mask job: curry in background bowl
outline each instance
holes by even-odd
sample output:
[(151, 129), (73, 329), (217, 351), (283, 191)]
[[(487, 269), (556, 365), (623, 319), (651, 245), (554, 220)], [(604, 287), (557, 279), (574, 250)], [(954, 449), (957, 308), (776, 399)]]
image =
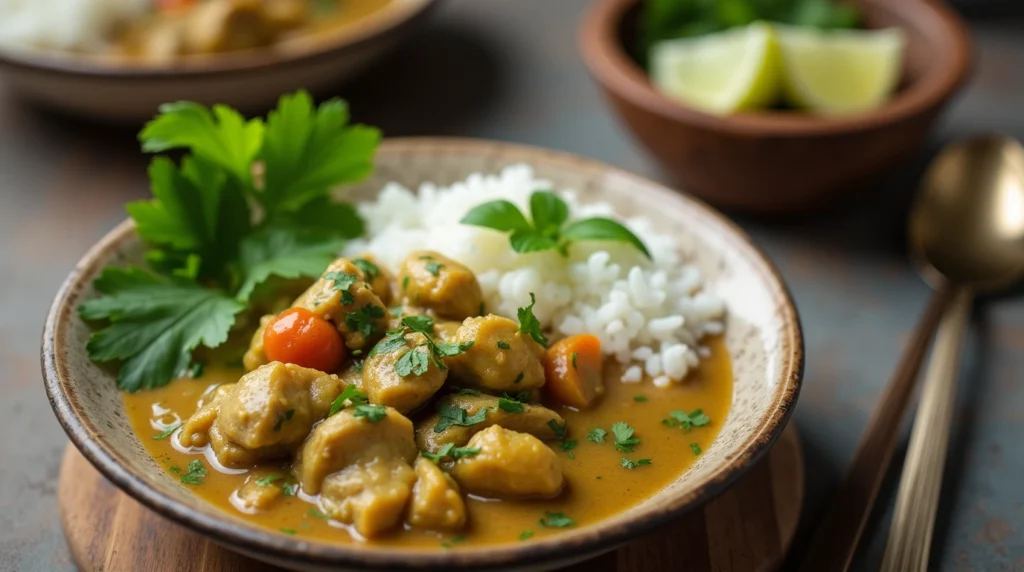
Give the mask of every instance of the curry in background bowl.
[[(578, 157), (498, 143), (434, 139), (379, 142), (377, 130), (348, 123), (343, 101), (329, 101), (316, 108), (303, 93), (284, 97), (266, 121), (186, 103), (168, 107), (140, 134), (146, 151), (158, 153), (181, 147), (190, 151), (178, 162), (159, 154), (151, 164), (155, 198), (127, 206), (133, 221), (119, 227), (88, 253), (57, 296), (44, 333), (44, 373), (57, 416), (77, 446), (113, 482), (158, 512), (247, 554), (293, 569), (428, 567), (550, 569), (601, 553), (713, 497), (760, 457), (785, 427), (802, 375), (802, 341), (794, 307), (772, 267), (734, 226), (699, 203), (629, 174)], [(222, 144), (205, 145), (212, 132)], [(209, 129), (191, 128), (201, 118)]]

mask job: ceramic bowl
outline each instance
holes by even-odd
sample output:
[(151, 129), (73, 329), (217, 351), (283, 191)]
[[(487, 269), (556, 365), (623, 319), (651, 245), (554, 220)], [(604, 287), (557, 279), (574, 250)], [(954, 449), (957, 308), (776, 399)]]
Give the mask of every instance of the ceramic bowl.
[(392, 0), (386, 7), (352, 24), (318, 34), (300, 37), (269, 47), (237, 52), (185, 57), (167, 65), (157, 65), (89, 56), (48, 52), (0, 50), (0, 71), (6, 84), (29, 99), (70, 114), (103, 121), (134, 124), (152, 118), (160, 104), (170, 101), (188, 100), (206, 104), (223, 103), (248, 113), (267, 111), (281, 94), (303, 88), (315, 92), (343, 82), (386, 54), (426, 20), (438, 0)]
[(798, 395), (803, 367), (803, 342), (796, 310), (777, 272), (763, 254), (738, 227), (699, 201), (627, 172), (594, 161), (554, 151), (494, 142), (451, 139), (401, 139), (385, 141), (378, 152), (375, 175), (348, 192), (354, 200), (371, 198), (389, 180), (414, 188), (425, 181), (448, 185), (475, 172), (492, 173), (509, 164), (527, 163), (557, 187), (575, 189), (582, 203), (599, 200), (612, 202), (623, 216), (644, 213), (661, 231), (677, 234), (681, 250), (704, 272), (706, 288), (722, 297), (730, 308), (725, 338), (734, 369), (735, 383), (732, 407), (716, 439), (692, 468), (655, 496), (610, 519), (535, 541), (452, 551), (327, 544), (287, 537), (259, 527), (204, 503), (167, 474), (147, 452), (131, 429), (112, 373), (90, 362), (84, 349), (90, 330), (76, 314), (76, 306), (96, 295), (91, 283), (103, 266), (141, 261), (141, 245), (130, 221), (122, 224), (89, 250), (64, 283), (52, 305), (43, 336), (42, 361), (47, 391), (56, 415), (74, 444), (110, 481), (153, 510), (232, 549), (286, 568), (301, 570), (430, 569), (549, 570), (598, 555), (701, 505), (724, 490), (769, 449), (788, 421)]
[(587, 66), (619, 117), (667, 172), (675, 176), (686, 190), (717, 205), (750, 211), (773, 212), (801, 210), (823, 203), (841, 193), (865, 185), (898, 164), (923, 143), (940, 112), (969, 76), (971, 47), (964, 23), (954, 12), (937, 0), (859, 0), (868, 28), (900, 27), (908, 39), (901, 84), (891, 100), (877, 110), (849, 116), (828, 118), (794, 111), (762, 111), (723, 116), (708, 115), (686, 106), (654, 89), (640, 65), (626, 51), (634, 41), (640, 0), (599, 0), (585, 17), (580, 30), (580, 48)]

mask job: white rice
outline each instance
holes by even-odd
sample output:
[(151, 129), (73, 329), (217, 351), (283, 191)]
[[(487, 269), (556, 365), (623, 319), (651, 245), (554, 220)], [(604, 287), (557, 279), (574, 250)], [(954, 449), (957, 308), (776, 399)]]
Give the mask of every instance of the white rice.
[(11, 49), (44, 49), (86, 51), (99, 51), (108, 45), (108, 36), (117, 23), (140, 17), (149, 11), (151, 4), (150, 0), (0, 0), (0, 47)]
[[(386, 184), (376, 201), (360, 204), (358, 208), (367, 223), (367, 239), (349, 243), (345, 253), (351, 255), (369, 251), (388, 267), (395, 269), (411, 250), (432, 249), (466, 265), (477, 274), (488, 311), (515, 319), (517, 308), (528, 305), (531, 292), (536, 294), (535, 313), (545, 328), (559, 337), (591, 332), (600, 338), (602, 351), (626, 366), (621, 379), (628, 384), (641, 382), (645, 373), (658, 388), (683, 380), (707, 353), (699, 344), (704, 335), (722, 333), (725, 307), (721, 299), (702, 291), (701, 273), (683, 259), (677, 237), (656, 232), (647, 219), (640, 217), (622, 221), (645, 243), (654, 258), (652, 263), (630, 246), (607, 242), (574, 243), (567, 258), (554, 251), (520, 254), (511, 251), (507, 234), (458, 223), (468, 210), (481, 203), (499, 199), (509, 200), (527, 214), (530, 193), (553, 188), (549, 182), (535, 178), (531, 166), (516, 164), (495, 175), (476, 174), (447, 188), (424, 182), (417, 193), (394, 183)], [(612, 205), (604, 203), (579, 204), (573, 191), (564, 188), (559, 194), (570, 206), (570, 219), (594, 216), (615, 217)]]

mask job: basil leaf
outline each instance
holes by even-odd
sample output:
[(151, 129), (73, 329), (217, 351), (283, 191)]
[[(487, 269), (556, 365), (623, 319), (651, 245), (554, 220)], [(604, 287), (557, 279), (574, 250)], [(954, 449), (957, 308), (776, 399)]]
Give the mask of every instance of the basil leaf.
[(519, 253), (527, 253), (553, 249), (558, 247), (558, 242), (553, 239), (531, 231), (517, 231), (512, 234), (510, 238), (510, 243), (513, 250)]
[(571, 223), (562, 230), (562, 238), (570, 241), (589, 240), (605, 240), (621, 242), (633, 245), (651, 260), (651, 255), (642, 241), (622, 224), (610, 219), (598, 217), (580, 220)]
[(463, 224), (486, 227), (505, 232), (523, 232), (532, 230), (531, 226), (517, 207), (512, 203), (506, 200), (498, 200), (479, 205), (470, 210), (459, 222)]
[(554, 193), (549, 191), (537, 191), (530, 196), (530, 210), (534, 228), (540, 233), (546, 236), (557, 236), (558, 231), (568, 218), (569, 214), (568, 205)]

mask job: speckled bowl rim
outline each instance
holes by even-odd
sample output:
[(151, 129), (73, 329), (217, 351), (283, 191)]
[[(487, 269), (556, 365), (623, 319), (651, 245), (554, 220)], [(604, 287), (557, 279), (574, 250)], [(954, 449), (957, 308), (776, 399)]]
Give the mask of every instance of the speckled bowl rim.
[(221, 53), (183, 58), (170, 65), (141, 63), (118, 60), (108, 60), (98, 56), (84, 56), (68, 53), (28, 49), (18, 50), (0, 49), (0, 65), (31, 72), (94, 78), (126, 80), (149, 80), (161, 78), (187, 79), (243, 73), (259, 73), (270, 68), (335, 57), (341, 52), (361, 49), (388, 34), (407, 30), (424, 19), (440, 4), (442, 0), (415, 0), (406, 6), (390, 5), (368, 16), (365, 21), (305, 38), (297, 38), (284, 46), (257, 48), (231, 53)]
[(673, 122), (696, 125), (706, 129), (736, 134), (781, 137), (805, 137), (860, 132), (911, 119), (925, 110), (932, 109), (952, 97), (967, 80), (971, 72), (973, 52), (966, 24), (952, 9), (938, 1), (928, 0), (899, 1), (884, 0), (889, 10), (904, 17), (909, 13), (922, 14), (933, 19), (943, 31), (942, 40), (951, 46), (952, 56), (927, 82), (915, 82), (878, 109), (862, 113), (836, 117), (822, 117), (809, 114), (769, 112), (751, 112), (722, 116), (705, 113), (676, 101), (661, 93), (652, 86), (645, 72), (624, 49), (618, 37), (618, 30), (623, 17), (641, 0), (598, 0), (589, 7), (578, 28), (578, 46), (583, 60), (593, 78), (609, 91), (634, 105)]
[[(134, 239), (134, 226), (130, 220), (120, 224), (87, 252), (61, 286), (50, 309), (43, 333), (41, 359), (46, 392), (58, 419), (74, 445), (110, 481), (153, 511), (222, 543), (252, 553), (261, 553), (300, 564), (382, 570), (463, 568), (482, 569), (504, 566), (523, 566), (551, 560), (563, 561), (607, 551), (708, 502), (728, 487), (767, 452), (784, 430), (798, 398), (804, 367), (804, 347), (800, 321), (788, 289), (770, 260), (737, 225), (697, 199), (682, 195), (688, 207), (720, 224), (722, 232), (731, 235), (731, 242), (747, 250), (745, 257), (760, 264), (759, 273), (779, 309), (776, 319), (780, 321), (780, 377), (775, 379), (774, 402), (733, 459), (714, 470), (703, 482), (654, 507), (617, 522), (605, 521), (534, 542), (445, 551), (338, 545), (314, 541), (300, 541), (254, 526), (194, 512), (177, 500), (150, 487), (143, 478), (127, 470), (118, 452), (98, 436), (102, 431), (86, 423), (77, 403), (71, 401), (65, 388), (74, 383), (57, 347), (70, 321), (78, 319), (74, 305), (85, 284), (83, 277), (92, 275), (124, 241)], [(611, 174), (672, 193), (667, 187), (607, 164), (563, 152), (529, 146), (481, 140), (449, 138), (406, 138), (385, 140), (379, 152), (413, 152), (424, 149), (481, 153), (493, 150), (494, 154), (514, 155), (517, 160), (537, 165), (554, 164), (578, 172), (591, 172), (596, 177)]]

